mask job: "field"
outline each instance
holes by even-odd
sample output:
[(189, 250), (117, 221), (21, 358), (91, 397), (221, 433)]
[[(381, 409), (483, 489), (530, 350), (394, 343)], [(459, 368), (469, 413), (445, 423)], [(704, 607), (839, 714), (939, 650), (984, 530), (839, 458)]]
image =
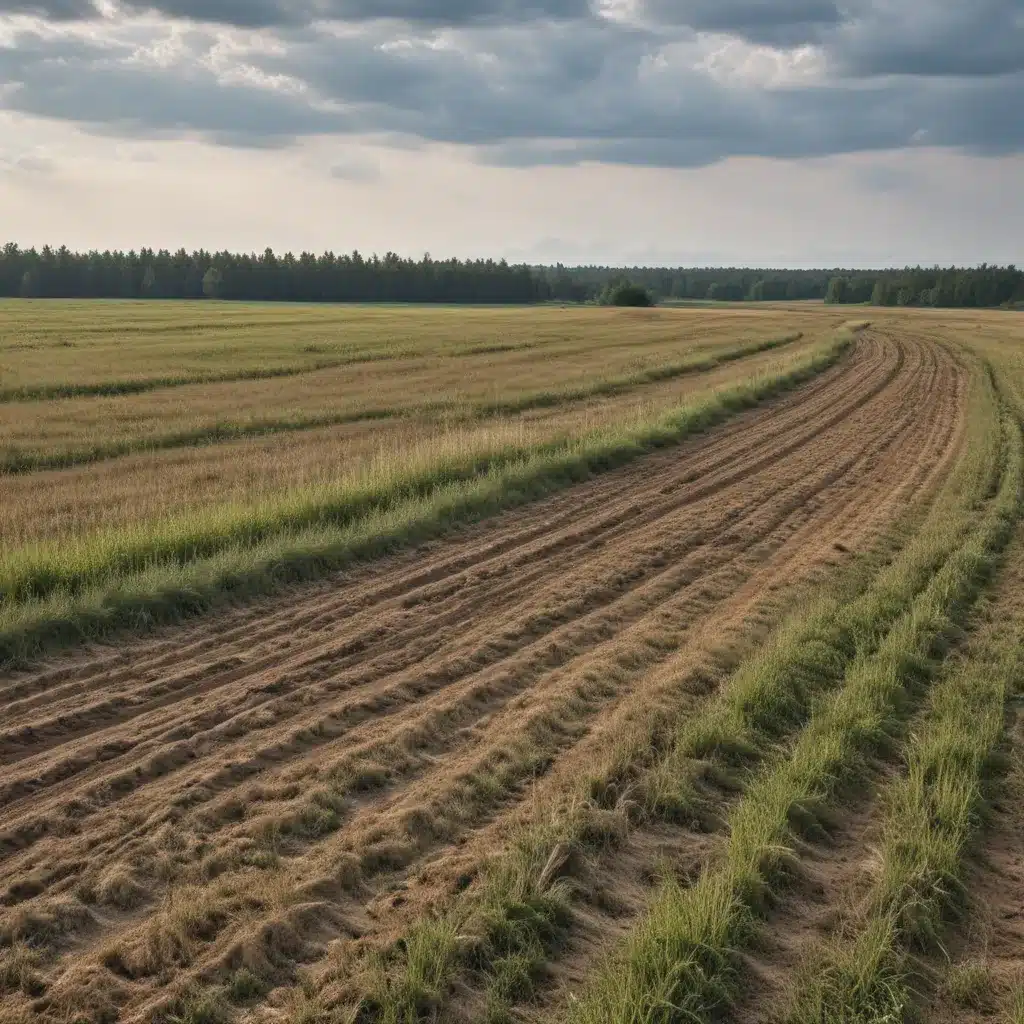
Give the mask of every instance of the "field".
[(0, 305), (0, 1023), (331, 1024), (470, 1022), (878, 1024), (913, 1020), (1024, 1023), (1024, 527), (1024, 318), (1009, 312), (837, 308), (810, 304), (622, 310), (583, 308), (484, 309), (30, 301)]

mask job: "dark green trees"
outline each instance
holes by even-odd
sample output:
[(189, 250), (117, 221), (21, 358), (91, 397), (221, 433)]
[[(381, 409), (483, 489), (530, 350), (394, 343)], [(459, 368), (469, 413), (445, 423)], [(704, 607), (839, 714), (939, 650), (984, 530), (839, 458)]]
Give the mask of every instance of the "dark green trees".
[(797, 270), (740, 268), (554, 267), (511, 265), (503, 260), (408, 259), (389, 251), (386, 255), (289, 253), (279, 255), (268, 249), (259, 254), (153, 249), (77, 253), (61, 248), (24, 249), (11, 242), (0, 248), (0, 296), (201, 299), (325, 302), (527, 303), (550, 300), (566, 302), (607, 301), (608, 292), (625, 281), (646, 293), (648, 301), (674, 300), (761, 301), (825, 300), (832, 302), (977, 307), (1024, 304), (1024, 273), (1015, 267), (907, 268), (900, 270)]
[[(0, 250), (0, 295), (15, 296), (192, 299), (211, 298), (270, 301), (512, 303), (539, 302), (552, 296), (545, 276), (531, 267), (492, 260), (412, 260), (388, 252), (384, 257), (327, 253), (277, 254), (269, 249), (258, 255), (223, 252), (151, 250), (74, 253), (64, 248), (23, 249), (12, 243)], [(580, 288), (577, 299), (591, 298)]]
[(1010, 306), (1024, 301), (1024, 273), (1012, 265), (1004, 268), (984, 265), (976, 268), (908, 268), (904, 270), (886, 272), (877, 280), (872, 296), (872, 302), (877, 305), (890, 305), (950, 307), (979, 307)]
[(220, 270), (214, 266), (210, 266), (203, 277), (202, 286), (203, 293), (206, 298), (219, 298), (222, 285), (222, 278)]
[(642, 286), (629, 281), (621, 281), (607, 287), (601, 297), (601, 302), (606, 305), (629, 307), (648, 307), (654, 304), (653, 298), (648, 290)]
[(825, 295), (824, 302), (831, 304), (839, 304), (848, 302), (849, 284), (845, 277), (833, 277), (830, 281)]

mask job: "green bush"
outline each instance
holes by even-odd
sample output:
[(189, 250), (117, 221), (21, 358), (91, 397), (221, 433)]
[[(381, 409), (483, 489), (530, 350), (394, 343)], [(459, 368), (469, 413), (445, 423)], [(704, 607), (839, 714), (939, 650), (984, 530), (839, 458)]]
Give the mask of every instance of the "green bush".
[(602, 295), (602, 302), (606, 305), (629, 307), (649, 307), (654, 305), (653, 297), (648, 290), (639, 285), (624, 281), (609, 286)]

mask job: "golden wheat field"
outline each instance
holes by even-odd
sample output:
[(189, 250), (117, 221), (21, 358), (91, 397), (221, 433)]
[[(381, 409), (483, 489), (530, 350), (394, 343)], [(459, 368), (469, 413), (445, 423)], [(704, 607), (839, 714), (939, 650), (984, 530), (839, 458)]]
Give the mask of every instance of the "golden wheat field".
[(1018, 313), (759, 304), (676, 309), (331, 307), (210, 303), (13, 301), (0, 304), (0, 1021), (4, 1024), (416, 1024), (420, 1022), (893, 1024), (907, 1020), (1024, 1023), (1024, 318)]

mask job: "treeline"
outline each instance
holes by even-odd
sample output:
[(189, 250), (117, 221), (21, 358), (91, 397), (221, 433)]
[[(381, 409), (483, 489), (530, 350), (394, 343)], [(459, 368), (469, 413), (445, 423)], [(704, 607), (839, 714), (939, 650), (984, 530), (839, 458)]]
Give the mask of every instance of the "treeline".
[(996, 306), (1024, 303), (1024, 272), (1015, 268), (984, 265), (976, 268), (910, 268), (886, 270), (769, 270), (750, 268), (655, 268), (571, 267), (559, 266), (537, 268), (545, 277), (551, 297), (561, 301), (596, 301), (623, 280), (647, 289), (657, 301), (782, 301), (821, 300), (832, 303), (872, 303), (877, 305)]
[(832, 277), (841, 275), (852, 281), (864, 278), (869, 298), (878, 272), (831, 270), (770, 270), (751, 268), (659, 268), (641, 267), (621, 268), (602, 266), (568, 267), (560, 265), (537, 268), (544, 277), (552, 298), (561, 301), (592, 301), (621, 281), (626, 280), (647, 290), (658, 300), (774, 301), (823, 300)]
[(0, 295), (53, 298), (129, 298), (184, 299), (211, 298), (242, 300), (319, 302), (532, 303), (548, 298), (542, 278), (526, 266), (513, 266), (502, 260), (434, 260), (428, 255), (417, 261), (389, 253), (385, 257), (305, 253), (277, 255), (269, 248), (262, 255), (154, 250), (74, 253), (66, 248), (22, 249), (10, 242), (0, 254)]
[(871, 303), (882, 306), (913, 305), (944, 307), (988, 307), (1024, 304), (1024, 272), (1011, 265), (1005, 268), (984, 265), (973, 269), (952, 268), (925, 270), (921, 268), (908, 269), (898, 274), (880, 275), (872, 290)]
[(9, 242), (0, 252), (0, 296), (71, 298), (210, 298), (263, 301), (476, 303), (599, 302), (626, 284), (646, 291), (656, 301), (783, 301), (820, 300), (837, 303), (874, 303), (880, 305), (993, 306), (1024, 303), (1024, 273), (1014, 267), (947, 268), (884, 270), (714, 268), (584, 267), (510, 265), (505, 260), (407, 259), (390, 252), (382, 257), (344, 254), (245, 254), (157, 250), (73, 252), (66, 248), (25, 249)]

